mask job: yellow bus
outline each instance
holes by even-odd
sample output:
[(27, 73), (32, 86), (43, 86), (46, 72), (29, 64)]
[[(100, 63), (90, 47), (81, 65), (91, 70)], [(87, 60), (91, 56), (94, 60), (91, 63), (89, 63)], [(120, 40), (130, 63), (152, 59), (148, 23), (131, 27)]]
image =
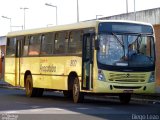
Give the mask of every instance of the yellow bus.
[(24, 87), (26, 92), (26, 96), (33, 97), (42, 96), (44, 90), (50, 89), (59, 91), (63, 91), (64, 95), (68, 96), (73, 98), (74, 103), (83, 102), (85, 94), (89, 93), (100, 94), (110, 94), (119, 96), (120, 102), (128, 104), (131, 98), (131, 94), (136, 93), (155, 93), (155, 42), (154, 31), (152, 25), (145, 23), (129, 21), (110, 20), (102, 21), (96, 20), (94, 21), (89, 21), (72, 24), (36, 29), (13, 32), (8, 33), (7, 37), (7, 41), (5, 63), (5, 81), (14, 86)]

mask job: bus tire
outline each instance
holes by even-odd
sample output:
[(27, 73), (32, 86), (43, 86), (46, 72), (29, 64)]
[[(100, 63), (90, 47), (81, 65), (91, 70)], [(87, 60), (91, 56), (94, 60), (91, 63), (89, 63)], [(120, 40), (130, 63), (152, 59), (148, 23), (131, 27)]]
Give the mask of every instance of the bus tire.
[(26, 96), (29, 97), (35, 97), (37, 92), (37, 91), (34, 87), (33, 89), (32, 75), (30, 74), (26, 76), (26, 78), (25, 82), (26, 82), (25, 86)]
[(79, 103), (83, 102), (84, 98), (84, 93), (80, 92), (80, 86), (79, 81), (77, 77), (74, 78), (73, 89), (73, 102), (75, 103)]
[(119, 95), (120, 102), (123, 104), (128, 104), (130, 102), (131, 98), (131, 94), (127, 93), (123, 93)]

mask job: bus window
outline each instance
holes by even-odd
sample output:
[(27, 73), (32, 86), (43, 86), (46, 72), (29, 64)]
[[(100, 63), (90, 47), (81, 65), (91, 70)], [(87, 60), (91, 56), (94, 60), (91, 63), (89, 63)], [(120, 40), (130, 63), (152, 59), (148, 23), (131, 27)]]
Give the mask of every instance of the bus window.
[(22, 52), (24, 45), (23, 47), (24, 43), (24, 39), (25, 41), (24, 36), (19, 36), (17, 37), (16, 38), (16, 45), (17, 43), (16, 50), (16, 57), (21, 57), (23, 52), (23, 50)]
[(29, 41), (29, 36), (26, 36), (25, 39), (23, 49), (23, 56), (27, 56), (28, 55), (28, 51)]
[(153, 40), (153, 38), (149, 36), (145, 37), (142, 36), (141, 39), (141, 43), (139, 44), (140, 50), (139, 48), (139, 52), (149, 57), (154, 58), (154, 53), (153, 42), (152, 38)]
[(7, 41), (7, 49), (6, 56), (15, 56), (16, 48), (16, 38), (9, 38)]
[(69, 38), (69, 34), (68, 30), (65, 34), (65, 45), (64, 43), (65, 47), (65, 52), (68, 53), (68, 46)]
[(82, 53), (82, 41), (80, 40), (82, 40), (81, 36), (82, 32), (80, 31), (72, 31), (70, 34), (70, 35), (69, 39), (70, 37), (69, 42), (69, 49), (68, 47), (69, 53), (83, 54)]
[(42, 45), (41, 50), (41, 54), (44, 55), (52, 54), (53, 50), (53, 33), (49, 33), (45, 34), (41, 36), (42, 43), (41, 47)]
[(58, 33), (55, 34), (54, 45), (54, 53), (56, 54), (58, 50)]
[(61, 33), (56, 33), (55, 38), (55, 42), (54, 40), (55, 45), (54, 52), (56, 54), (64, 54), (66, 52), (64, 48), (65, 46), (65, 32), (59, 32)]
[(40, 36), (36, 35), (37, 36), (32, 36), (30, 37), (29, 46), (29, 55), (32, 55), (30, 56), (35, 55), (39, 55), (40, 51)]

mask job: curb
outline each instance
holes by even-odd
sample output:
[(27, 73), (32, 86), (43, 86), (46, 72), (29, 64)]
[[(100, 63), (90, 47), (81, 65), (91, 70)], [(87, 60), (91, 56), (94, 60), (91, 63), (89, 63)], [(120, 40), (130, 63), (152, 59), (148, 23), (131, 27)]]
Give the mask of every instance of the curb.
[(5, 81), (0, 81), (0, 88), (13, 89), (18, 89), (16, 90), (24, 89), (20, 87), (16, 87), (4, 82)]
[[(130, 103), (133, 102), (131, 103), (145, 104), (158, 104), (159, 105), (160, 104), (160, 100), (150, 99), (142, 99), (137, 97), (133, 97), (132, 95)], [(98, 96), (94, 95), (96, 96), (92, 96), (88, 95), (90, 96), (86, 96), (86, 98), (94, 100), (110, 101), (121, 102), (119, 100), (119, 96)]]
[(156, 104), (160, 104), (160, 96), (159, 95), (155, 96), (157, 95), (147, 95), (139, 94), (141, 95), (133, 94), (131, 100), (136, 101), (138, 101), (142, 103)]

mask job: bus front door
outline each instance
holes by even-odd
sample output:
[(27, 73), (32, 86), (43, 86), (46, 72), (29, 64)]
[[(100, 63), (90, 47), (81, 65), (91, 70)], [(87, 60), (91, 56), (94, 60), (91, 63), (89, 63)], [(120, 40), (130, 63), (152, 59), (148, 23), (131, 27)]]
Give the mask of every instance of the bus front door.
[(82, 59), (82, 89), (85, 90), (92, 90), (93, 86), (93, 50), (94, 50), (92, 46), (93, 46), (93, 40), (92, 42), (93, 36), (93, 35), (89, 33), (90, 34), (84, 34), (83, 39), (83, 51), (81, 52), (83, 52), (82, 56), (83, 54)]

